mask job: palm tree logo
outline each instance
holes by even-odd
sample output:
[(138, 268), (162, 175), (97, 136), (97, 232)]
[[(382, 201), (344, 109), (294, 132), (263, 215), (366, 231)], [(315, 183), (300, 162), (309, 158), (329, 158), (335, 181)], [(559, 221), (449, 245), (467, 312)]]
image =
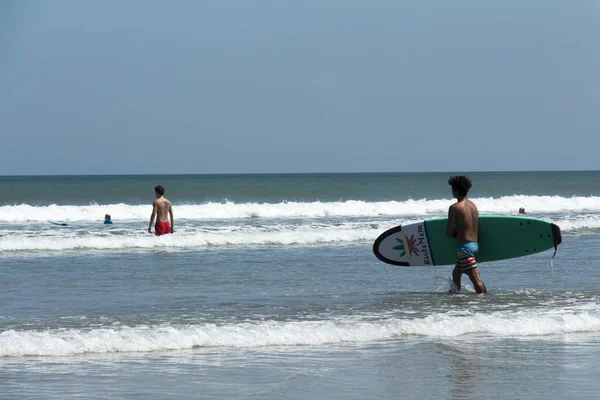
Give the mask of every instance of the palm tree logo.
[(406, 249), (405, 251), (404, 241), (401, 239), (396, 238), (395, 240), (400, 244), (392, 248), (395, 250), (397, 250), (401, 251), (400, 257), (402, 257), (406, 255)]
[[(410, 236), (410, 238), (406, 237), (407, 239), (407, 244), (409, 255), (412, 256), (413, 254), (418, 256), (420, 253), (419, 249), (417, 248), (416, 241), (414, 234)], [(397, 250), (401, 251), (400, 257), (402, 257), (406, 255), (406, 249), (404, 244), (404, 240), (395, 238), (398, 243), (400, 243), (396, 246), (392, 248), (395, 250)]]

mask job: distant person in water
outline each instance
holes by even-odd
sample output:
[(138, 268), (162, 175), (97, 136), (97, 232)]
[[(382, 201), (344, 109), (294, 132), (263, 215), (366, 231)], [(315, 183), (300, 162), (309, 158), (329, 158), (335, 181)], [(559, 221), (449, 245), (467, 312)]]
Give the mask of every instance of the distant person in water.
[(479, 249), (478, 242), (478, 219), (479, 213), (476, 205), (466, 197), (472, 185), (470, 179), (465, 176), (454, 176), (447, 180), (452, 189), (452, 194), (458, 201), (449, 207), (446, 235), (456, 239), (457, 255), (457, 261), (453, 273), (453, 281), (456, 286), (457, 291), (461, 291), (461, 283), (462, 273), (467, 274), (474, 286), (477, 293), (487, 293), (487, 290), (480, 277), (477, 265), (476, 258)]
[(155, 187), (155, 192), (156, 198), (153, 202), (153, 209), (150, 220), (148, 232), (152, 234), (152, 225), (156, 216), (155, 235), (158, 236), (174, 232), (174, 223), (172, 205), (170, 201), (164, 197), (165, 189), (160, 185)]
[(111, 224), (114, 222), (112, 222), (110, 214), (105, 214), (104, 223), (105, 224)]
[(525, 208), (521, 207), (519, 210), (519, 214), (527, 215), (526, 211), (525, 213)]

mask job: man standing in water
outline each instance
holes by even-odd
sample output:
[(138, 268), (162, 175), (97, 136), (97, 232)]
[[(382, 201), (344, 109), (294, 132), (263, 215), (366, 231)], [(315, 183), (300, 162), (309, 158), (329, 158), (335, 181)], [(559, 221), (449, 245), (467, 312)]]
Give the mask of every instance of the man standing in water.
[(457, 253), (457, 260), (456, 265), (453, 271), (453, 280), (457, 290), (461, 291), (461, 279), (463, 273), (467, 274), (474, 286), (477, 293), (487, 293), (487, 290), (480, 277), (475, 256), (477, 255), (479, 249), (478, 244), (478, 219), (479, 215), (477, 207), (474, 203), (467, 198), (468, 192), (472, 185), (470, 179), (465, 176), (454, 176), (449, 179), (448, 183), (452, 188), (452, 194), (458, 201), (449, 207), (446, 235), (456, 239)]
[[(160, 185), (155, 187), (156, 198), (153, 202), (153, 209), (150, 220), (148, 232), (152, 234), (152, 225), (156, 216), (155, 235), (159, 236), (170, 233), (173, 233), (174, 223), (172, 205), (170, 201), (164, 197), (165, 189)], [(169, 216), (170, 218), (170, 224), (169, 221)]]

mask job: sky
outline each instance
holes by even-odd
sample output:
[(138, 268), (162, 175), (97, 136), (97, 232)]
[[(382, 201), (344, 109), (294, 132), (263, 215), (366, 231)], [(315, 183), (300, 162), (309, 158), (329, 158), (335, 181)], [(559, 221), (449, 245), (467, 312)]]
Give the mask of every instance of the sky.
[(563, 1), (555, 0), (458, 1), (436, 0), (189, 0), (156, 1), (152, 0), (0, 0), (0, 175), (375, 172), (559, 170), (600, 170), (600, 2), (596, 0)]

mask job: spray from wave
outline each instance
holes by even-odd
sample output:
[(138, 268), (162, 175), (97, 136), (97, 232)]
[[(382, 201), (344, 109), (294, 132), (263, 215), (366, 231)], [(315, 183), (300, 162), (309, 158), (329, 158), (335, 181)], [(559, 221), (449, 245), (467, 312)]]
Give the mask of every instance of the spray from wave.
[[(335, 217), (418, 216), (429, 217), (433, 215), (444, 215), (453, 200), (447, 199), (372, 202), (357, 201), (325, 202), (238, 203), (229, 202), (181, 205), (175, 205), (176, 218), (186, 220), (269, 218), (320, 218)], [(44, 222), (49, 220), (70, 221), (101, 221), (106, 213), (110, 213), (116, 221), (146, 220), (149, 216), (152, 207), (145, 205), (131, 205), (119, 203), (103, 205), (93, 204), (86, 206), (34, 206), (26, 204), (16, 205), (7, 205), (0, 207), (0, 223), (33, 222)], [(515, 214), (520, 207), (524, 207), (532, 215), (559, 213), (600, 212), (600, 197), (527, 196), (516, 195), (497, 198), (474, 198), (481, 213), (490, 214)]]
[(50, 329), (38, 331), (22, 331), (8, 330), (0, 333), (0, 357), (43, 356), (64, 356), (90, 353), (147, 352), (200, 348), (204, 347), (245, 348), (272, 346), (314, 346), (350, 343), (361, 343), (385, 340), (395, 340), (413, 337), (472, 339), (477, 337), (496, 338), (552, 338), (560, 335), (582, 333), (600, 334), (600, 316), (597, 312), (565, 310), (534, 310), (519, 312), (495, 312), (488, 315), (480, 313), (457, 316), (450, 313), (435, 313), (423, 318), (407, 319), (390, 318), (382, 319), (348, 317), (331, 320), (311, 321), (265, 321), (218, 325), (209, 323), (181, 326), (163, 325), (159, 326), (109, 327), (93, 329)]

